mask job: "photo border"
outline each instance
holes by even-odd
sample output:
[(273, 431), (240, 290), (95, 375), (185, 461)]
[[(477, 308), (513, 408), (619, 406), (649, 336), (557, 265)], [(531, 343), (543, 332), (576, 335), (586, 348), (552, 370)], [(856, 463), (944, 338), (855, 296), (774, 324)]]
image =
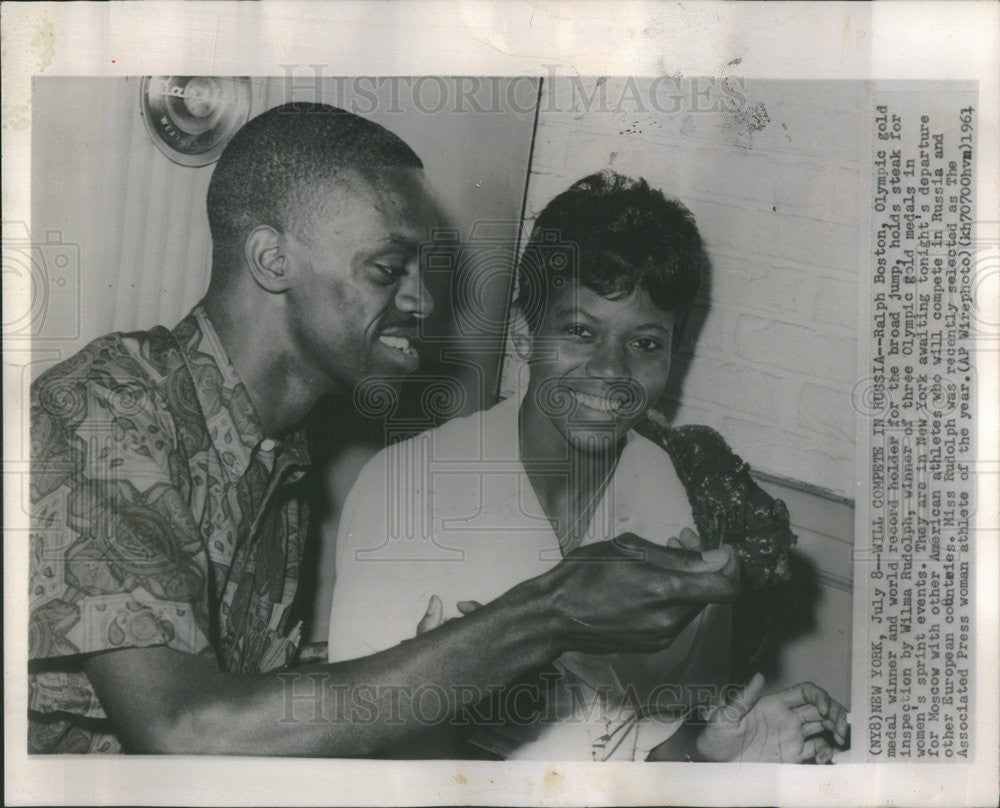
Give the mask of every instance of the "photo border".
[[(31, 78), (36, 75), (281, 75), (286, 64), (325, 65), (325, 75), (543, 75), (557, 64), (561, 74), (716, 75), (735, 63), (746, 78), (859, 79), (972, 79), (980, 82), (977, 216), (981, 238), (997, 239), (998, 135), (1000, 5), (988, 3), (757, 4), (702, 3), (685, 5), (535, 2), (487, 3), (422, 2), (411, 4), (297, 2), (282, 4), (152, 2), (103, 4), (8, 3), (3, 6), (3, 219), (30, 222)], [(902, 803), (995, 804), (997, 793), (997, 606), (998, 553), (996, 513), (983, 507), (978, 515), (981, 540), (976, 550), (977, 644), (975, 759), (974, 764), (842, 764), (812, 767), (759, 764), (733, 764), (560, 764), (286, 759), (92, 757), (47, 759), (26, 756), (27, 617), (23, 593), (28, 570), (26, 542), (4, 541), (4, 580), (9, 602), (4, 617), (6, 803), (11, 804), (402, 804), (770, 804), (829, 805)], [(979, 503), (996, 502), (996, 416), (978, 419), (980, 456)], [(26, 410), (9, 381), (5, 363), (5, 435), (23, 434)], [(998, 413), (997, 366), (979, 369), (978, 413)], [(5, 475), (5, 517), (14, 514), (10, 473)], [(4, 307), (14, 305), (16, 294), (5, 289)], [(5, 518), (8, 532), (19, 527)]]

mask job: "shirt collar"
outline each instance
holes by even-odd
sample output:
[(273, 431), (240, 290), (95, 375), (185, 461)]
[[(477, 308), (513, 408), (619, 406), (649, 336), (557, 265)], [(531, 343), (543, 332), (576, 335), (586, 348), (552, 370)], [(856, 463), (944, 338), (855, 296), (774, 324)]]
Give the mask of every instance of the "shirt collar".
[(298, 430), (282, 441), (266, 437), (247, 390), (231, 362), (203, 306), (199, 304), (179, 323), (174, 332), (193, 382), (196, 396), (204, 417), (210, 440), (228, 474), (236, 479), (243, 476), (249, 466), (254, 452), (260, 449), (262, 442), (272, 441), (263, 448), (283, 454), (283, 465), (308, 466), (309, 458), (303, 429)]
[[(484, 456), (490, 460), (514, 460), (525, 484), (527, 484), (527, 474), (520, 456), (519, 427), (519, 414), (525, 394), (523, 390), (505, 399), (502, 399), (490, 408), (479, 413), (481, 420), (479, 425)], [(637, 439), (641, 441), (641, 437), (633, 428), (626, 433), (622, 455), (614, 473), (617, 474), (622, 465), (623, 460), (630, 459), (636, 450), (633, 444)]]

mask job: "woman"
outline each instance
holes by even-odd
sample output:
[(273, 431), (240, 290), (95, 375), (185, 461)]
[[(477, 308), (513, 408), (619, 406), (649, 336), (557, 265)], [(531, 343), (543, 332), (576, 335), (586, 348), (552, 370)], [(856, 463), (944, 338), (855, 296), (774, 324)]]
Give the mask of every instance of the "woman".
[[(363, 471), (345, 505), (337, 545), (337, 574), (330, 625), (330, 657), (334, 662), (380, 651), (491, 600), (525, 579), (540, 575), (582, 545), (630, 533), (663, 544), (705, 554), (726, 541), (736, 546), (748, 584), (761, 588), (787, 575), (787, 550), (793, 540), (784, 506), (763, 493), (717, 434), (703, 426), (669, 429), (646, 418), (666, 388), (673, 357), (707, 263), (700, 236), (686, 207), (639, 182), (606, 171), (583, 179), (553, 200), (538, 217), (518, 268), (518, 306), (524, 325), (513, 336), (527, 364), (514, 396), (481, 413), (453, 421), (379, 453)], [(690, 624), (666, 650), (654, 654), (562, 655), (550, 676), (497, 690), (488, 716), (479, 715), (469, 741), (500, 756), (595, 760), (775, 755), (775, 743), (756, 750), (743, 734), (753, 722), (775, 722), (790, 735), (784, 746), (791, 758), (829, 760), (830, 746), (813, 736), (826, 727), (843, 743), (847, 724), (841, 707), (827, 697), (821, 710), (800, 691), (757, 700), (763, 682), (758, 678), (731, 699), (736, 707), (723, 710), (723, 685), (728, 681), (730, 608), (717, 604), (689, 614)], [(690, 718), (710, 719), (696, 730), (676, 732)]]

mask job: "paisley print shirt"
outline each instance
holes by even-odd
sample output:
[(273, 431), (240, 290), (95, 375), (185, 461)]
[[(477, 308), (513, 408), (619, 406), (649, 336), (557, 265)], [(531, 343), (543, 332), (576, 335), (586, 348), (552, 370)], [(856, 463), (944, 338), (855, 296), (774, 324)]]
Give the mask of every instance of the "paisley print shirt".
[(156, 646), (212, 657), (223, 671), (246, 675), (284, 665), (294, 650), (296, 632), (289, 624), (307, 521), (300, 483), (309, 461), (301, 431), (281, 441), (265, 437), (249, 397), (203, 309), (199, 305), (173, 329), (102, 336), (69, 359), (45, 372), (31, 387), (29, 752), (120, 751), (121, 747), (80, 664), (83, 655), (117, 649)]

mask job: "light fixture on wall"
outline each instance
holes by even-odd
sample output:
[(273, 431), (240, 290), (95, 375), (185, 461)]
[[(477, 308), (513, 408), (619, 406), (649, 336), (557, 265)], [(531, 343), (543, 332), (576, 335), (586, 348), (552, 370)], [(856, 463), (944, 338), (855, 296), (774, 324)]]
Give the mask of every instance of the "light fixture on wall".
[(194, 167), (206, 165), (216, 160), (231, 137), (250, 118), (251, 100), (251, 85), (248, 77), (178, 76), (147, 76), (141, 81), (140, 96), (141, 112), (146, 128), (158, 149), (174, 163)]

